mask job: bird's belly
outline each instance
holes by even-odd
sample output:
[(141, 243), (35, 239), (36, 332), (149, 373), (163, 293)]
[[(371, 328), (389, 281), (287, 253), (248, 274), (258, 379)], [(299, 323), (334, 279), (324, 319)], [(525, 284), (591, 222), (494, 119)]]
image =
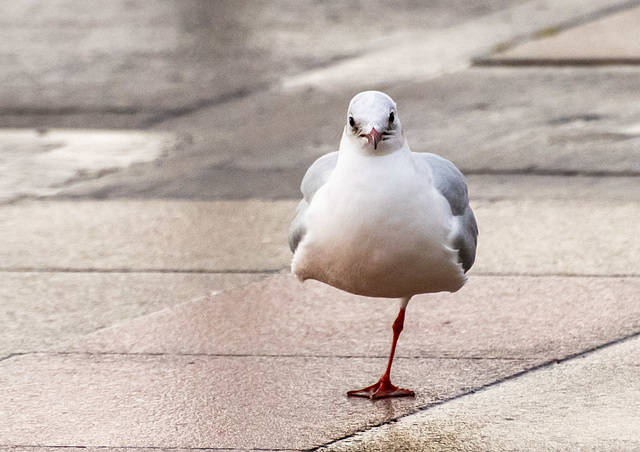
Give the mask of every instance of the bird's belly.
[(301, 279), (315, 279), (354, 294), (377, 297), (402, 297), (423, 293), (458, 290), (465, 282), (463, 271), (457, 261), (457, 253), (447, 245), (448, 225), (429, 220), (429, 211), (422, 215), (407, 213), (408, 205), (396, 212), (391, 206), (387, 209), (366, 209), (370, 212), (381, 212), (371, 216), (358, 215), (359, 221), (355, 221), (349, 208), (342, 211), (338, 207), (330, 217), (312, 218), (312, 226), (296, 252), (292, 265), (293, 272)]

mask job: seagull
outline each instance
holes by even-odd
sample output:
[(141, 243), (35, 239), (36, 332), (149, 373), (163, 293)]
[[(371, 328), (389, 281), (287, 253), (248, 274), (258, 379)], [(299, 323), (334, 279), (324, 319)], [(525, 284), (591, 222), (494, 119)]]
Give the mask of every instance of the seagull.
[(461, 172), (449, 161), (435, 154), (412, 152), (405, 137), (395, 103), (388, 95), (378, 91), (366, 91), (358, 94), (351, 100), (339, 150), (320, 157), (307, 171), (300, 186), (303, 195), (290, 229), (289, 244), (293, 254), (291, 271), (302, 281), (309, 279), (320, 281), (347, 292), (370, 297), (400, 298), (400, 310), (393, 324), (393, 341), (385, 372), (377, 383), (363, 389), (347, 392), (348, 396), (375, 399), (390, 397), (414, 396), (415, 392), (392, 385), (390, 375), (398, 338), (403, 329), (406, 309), (411, 298), (418, 294), (458, 290), (466, 283), (466, 273), (475, 261), (478, 230), (475, 217), (469, 205), (467, 185)]

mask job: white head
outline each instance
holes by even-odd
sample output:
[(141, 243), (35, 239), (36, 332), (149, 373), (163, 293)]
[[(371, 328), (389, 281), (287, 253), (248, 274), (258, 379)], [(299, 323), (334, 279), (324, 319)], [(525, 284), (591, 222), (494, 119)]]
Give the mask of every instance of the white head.
[(351, 140), (354, 146), (366, 154), (379, 155), (392, 153), (402, 148), (405, 142), (405, 138), (397, 112), (396, 103), (387, 95), (378, 91), (366, 91), (358, 94), (351, 100), (348, 111), (347, 122), (344, 132), (343, 139)]

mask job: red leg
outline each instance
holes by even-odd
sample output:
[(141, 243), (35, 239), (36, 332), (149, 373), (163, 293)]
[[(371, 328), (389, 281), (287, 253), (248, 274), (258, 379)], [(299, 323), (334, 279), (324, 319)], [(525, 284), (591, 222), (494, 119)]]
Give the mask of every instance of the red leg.
[(415, 396), (413, 391), (397, 387), (392, 384), (390, 378), (391, 369), (398, 339), (403, 329), (406, 307), (409, 299), (402, 299), (402, 304), (398, 315), (393, 325), (393, 340), (388, 362), (386, 370), (378, 382), (372, 385), (360, 390), (349, 391), (346, 395), (354, 397), (363, 397), (373, 399), (392, 397)]

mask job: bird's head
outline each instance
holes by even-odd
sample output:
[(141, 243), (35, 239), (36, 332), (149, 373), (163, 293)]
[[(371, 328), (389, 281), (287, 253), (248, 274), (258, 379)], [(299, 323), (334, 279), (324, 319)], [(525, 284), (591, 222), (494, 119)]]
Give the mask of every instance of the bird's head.
[(367, 154), (376, 155), (388, 154), (397, 151), (403, 147), (405, 139), (401, 124), (398, 116), (395, 102), (387, 95), (378, 91), (365, 91), (356, 95), (350, 102), (344, 134), (344, 138), (352, 141), (356, 148)]

